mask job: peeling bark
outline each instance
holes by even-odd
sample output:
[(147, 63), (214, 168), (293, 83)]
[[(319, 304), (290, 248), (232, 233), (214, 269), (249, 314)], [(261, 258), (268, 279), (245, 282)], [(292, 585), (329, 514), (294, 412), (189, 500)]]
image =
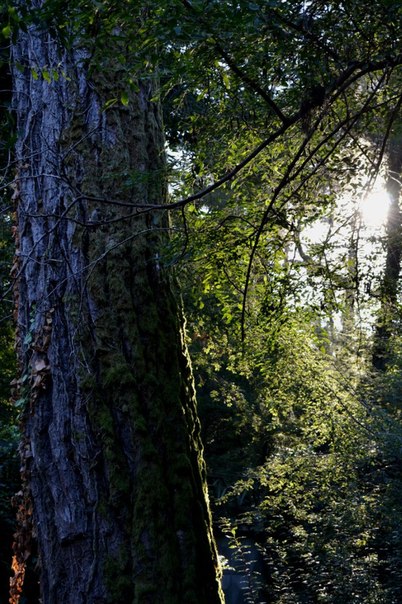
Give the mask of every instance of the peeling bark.
[(21, 366), (18, 395), (24, 400), (22, 457), (25, 475), (30, 488), (41, 563), (42, 604), (162, 603), (171, 604), (212, 604), (222, 602), (218, 565), (206, 490), (205, 471), (190, 363), (183, 336), (183, 322), (174, 279), (160, 263), (160, 251), (165, 244), (169, 218), (159, 213), (145, 214), (136, 210), (135, 203), (165, 203), (163, 139), (159, 105), (151, 100), (155, 92), (153, 79), (139, 81), (126, 106), (119, 103), (104, 111), (105, 102), (119, 95), (119, 65), (108, 48), (107, 57), (97, 56), (97, 68), (88, 75), (89, 56), (84, 48), (62, 49), (50, 33), (31, 26), (13, 46), (14, 107), (18, 121), (16, 197), (19, 241), (17, 275), (19, 353)]

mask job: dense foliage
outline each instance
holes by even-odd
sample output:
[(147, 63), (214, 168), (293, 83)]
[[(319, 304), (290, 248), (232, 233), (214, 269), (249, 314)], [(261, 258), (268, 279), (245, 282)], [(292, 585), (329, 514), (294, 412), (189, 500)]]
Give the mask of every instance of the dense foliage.
[[(197, 373), (199, 397), (204, 423), (204, 438), (210, 466), (210, 479), (216, 517), (225, 533), (238, 535), (234, 542), (241, 550), (241, 540), (253, 538), (264, 561), (260, 576), (252, 574), (250, 579), (263, 587), (249, 601), (258, 602), (397, 602), (401, 573), (400, 504), (397, 494), (400, 488), (401, 472), (400, 445), (402, 435), (398, 420), (387, 413), (378, 398), (374, 398), (373, 383), (363, 384), (363, 362), (346, 358), (345, 349), (340, 349), (337, 355), (328, 354), (329, 337), (310, 322), (311, 316), (289, 313), (285, 322), (254, 327), (241, 354), (236, 348), (230, 328), (219, 329), (215, 319), (205, 321), (205, 310), (192, 326), (193, 356)], [(209, 296), (208, 309), (213, 307)]]
[[(175, 267), (181, 281), (188, 317), (188, 333), (196, 377), (217, 530), (228, 536), (240, 561), (250, 539), (260, 553), (260, 575), (243, 568), (245, 597), (252, 603), (397, 603), (402, 571), (401, 501), (402, 475), (400, 411), (401, 378), (400, 301), (394, 306), (389, 336), (392, 350), (386, 371), (372, 371), (372, 329), (379, 311), (387, 236), (372, 233), (369, 253), (363, 246), (357, 205), (350, 204), (343, 214), (339, 202), (346, 190), (351, 199), (369, 186), (386, 166), (390, 140), (401, 145), (401, 2), (383, 0), (334, 3), (266, 0), (244, 1), (195, 0), (66, 2), (48, 0), (41, 11), (23, 4), (17, 12), (11, 5), (4, 13), (3, 38), (12, 37), (16, 29), (37, 21), (57, 31), (63, 43), (70, 43), (75, 28), (87, 32), (88, 70), (94, 69), (110, 35), (121, 40), (121, 90), (107, 101), (105, 108), (125, 103), (138, 74), (154, 78), (157, 68), (161, 84), (159, 96), (165, 113), (173, 238), (163, 260)], [(15, 468), (9, 463), (15, 429), (5, 393), (0, 406), (7, 419), (0, 435), (1, 481), (8, 485), (0, 504), (2, 517), (9, 521), (8, 495), (15, 489)], [(5, 383), (13, 372), (8, 351), (0, 360)], [(314, 225), (326, 225), (326, 235), (319, 240), (308, 235)], [(126, 187), (135, 187), (138, 175), (129, 174)], [(35, 74), (45, 80), (61, 76), (46, 72)], [(10, 117), (3, 118), (2, 129), (10, 130)], [(5, 343), (10, 341), (10, 327), (4, 330)]]
[[(401, 573), (400, 506), (397, 495), (401, 478), (399, 404), (385, 404), (388, 398), (399, 399), (398, 311), (392, 316), (394, 363), (385, 376), (372, 373), (370, 328), (378, 307), (383, 256), (374, 233), (365, 235), (371, 246), (368, 253), (357, 204), (341, 209), (340, 198), (346, 190), (350, 199), (371, 186), (386, 155), (390, 136), (397, 137), (400, 127), (400, 73), (384, 57), (400, 51), (400, 35), (395, 19), (396, 5), (343, 3), (334, 8), (317, 3), (237, 3), (231, 12), (223, 3), (210, 3), (186, 31), (184, 15), (176, 54), (185, 75), (167, 94), (168, 142), (182, 152), (177, 182), (182, 198), (190, 197), (182, 238), (177, 239), (177, 257), (185, 263), (181, 273), (190, 321), (190, 332), (217, 523), (232, 542), (244, 574), (244, 591), (248, 602), (398, 602)], [(252, 571), (243, 552), (253, 540), (263, 561), (258, 572)], [(308, 239), (308, 229), (327, 224), (326, 237)], [(184, 3), (188, 21), (197, 8)], [(190, 78), (183, 68), (191, 56)], [(174, 135), (168, 130), (173, 117)], [(177, 123), (188, 125), (178, 132)]]

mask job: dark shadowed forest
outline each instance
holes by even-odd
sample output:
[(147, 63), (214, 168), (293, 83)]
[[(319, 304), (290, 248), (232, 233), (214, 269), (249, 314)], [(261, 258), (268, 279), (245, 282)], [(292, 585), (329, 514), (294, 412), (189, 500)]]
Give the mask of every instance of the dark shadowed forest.
[(400, 1), (242, 0), (2, 0), (0, 12), (0, 604), (399, 604), (402, 600), (402, 304), (400, 279), (402, 256), (402, 9)]

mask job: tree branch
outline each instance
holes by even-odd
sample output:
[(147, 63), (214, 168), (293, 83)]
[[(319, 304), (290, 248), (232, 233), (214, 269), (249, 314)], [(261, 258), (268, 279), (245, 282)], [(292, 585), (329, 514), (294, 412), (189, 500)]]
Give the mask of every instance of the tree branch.
[[(362, 108), (351, 118), (349, 116), (339, 124), (309, 153), (307, 158), (298, 168), (292, 176), (292, 172), (324, 116), (326, 112), (322, 112), (318, 117), (314, 126), (302, 142), (297, 152), (288, 166), (284, 175), (274, 191), (271, 199), (263, 214), (261, 221), (256, 233), (248, 264), (243, 295), (241, 319), (241, 337), (243, 342), (245, 338), (245, 324), (246, 304), (251, 276), (252, 269), (256, 252), (267, 221), (279, 195), (283, 191), (284, 187), (294, 180), (317, 153), (321, 147), (346, 125), (347, 129), (327, 153), (325, 157), (303, 181), (298, 189), (306, 183), (318, 169), (319, 165), (323, 165), (352, 128), (364, 112), (370, 109), (369, 104), (376, 93), (375, 89)], [(380, 87), (381, 82), (379, 82), (377, 87)]]
[(274, 112), (284, 125), (288, 124), (289, 120), (284, 114), (268, 93), (254, 80), (238, 66), (230, 56), (224, 49), (219, 42), (215, 40), (215, 46), (218, 51), (229, 67), (242, 81), (245, 84), (260, 96)]
[[(206, 31), (210, 32), (216, 49), (228, 66), (240, 79), (246, 85), (260, 96), (268, 105), (281, 121), (283, 125), (287, 124), (289, 120), (284, 114), (268, 93), (258, 83), (239, 67), (233, 59), (222, 46), (206, 21), (197, 13), (197, 19), (205, 25)], [(193, 13), (195, 10), (191, 3), (187, 0), (182, 0), (184, 6)]]
[(277, 19), (290, 28), (300, 33), (307, 39), (314, 43), (318, 47), (323, 50), (334, 60), (339, 63), (341, 59), (337, 52), (328, 46), (318, 37), (301, 25), (299, 25), (286, 18), (285, 16), (280, 14), (277, 9), (270, 9), (270, 11)]

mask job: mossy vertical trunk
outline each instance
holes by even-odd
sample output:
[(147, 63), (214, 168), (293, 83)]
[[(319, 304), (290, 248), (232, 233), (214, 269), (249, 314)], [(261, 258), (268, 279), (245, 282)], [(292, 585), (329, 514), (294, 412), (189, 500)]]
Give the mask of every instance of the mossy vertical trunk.
[[(21, 367), (18, 402), (22, 409), (24, 475), (30, 486), (40, 555), (42, 604), (84, 604), (119, 603), (212, 604), (221, 602), (217, 558), (207, 500), (205, 473), (191, 370), (183, 335), (183, 321), (174, 281), (160, 258), (168, 231), (167, 215), (159, 211), (144, 212), (144, 204), (165, 204), (165, 169), (160, 111), (155, 96), (155, 79), (138, 80), (127, 98), (105, 109), (108, 100), (121, 97), (121, 67), (113, 55), (113, 35), (105, 58), (98, 52), (88, 76), (89, 55), (83, 48), (62, 49), (49, 32), (30, 27), (13, 46), (14, 80), (14, 106), (18, 120), (16, 191), (18, 244), (17, 259), (18, 344)], [(122, 50), (121, 36), (116, 36), (116, 49)]]
[(402, 165), (402, 147), (401, 140), (395, 139), (390, 143), (388, 173), (386, 188), (390, 198), (390, 205), (387, 223), (386, 256), (386, 262), (381, 287), (381, 303), (375, 331), (372, 360), (374, 368), (380, 371), (385, 371), (392, 355), (390, 344), (392, 336), (395, 335), (395, 325), (398, 318), (397, 313), (397, 303), (399, 288), (399, 279), (401, 267), (402, 251), (402, 216), (400, 204)]

